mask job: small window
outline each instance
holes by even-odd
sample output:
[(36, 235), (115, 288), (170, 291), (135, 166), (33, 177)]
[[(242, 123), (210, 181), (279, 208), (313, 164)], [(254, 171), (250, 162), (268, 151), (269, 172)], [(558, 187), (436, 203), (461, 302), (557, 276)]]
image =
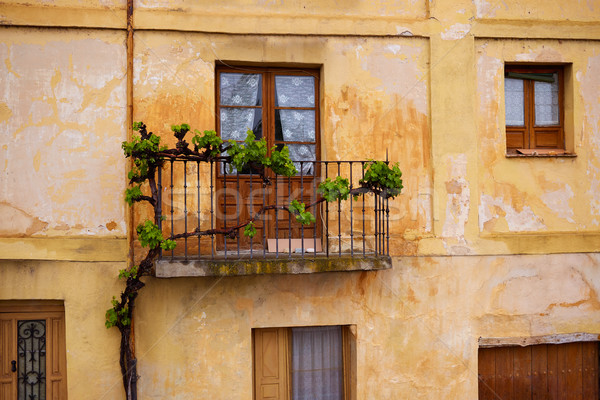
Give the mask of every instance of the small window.
[(559, 344), (543, 344), (524, 346), (515, 346), (480, 348), (478, 357), (479, 383), (479, 400), (516, 399), (599, 399), (598, 350), (598, 342), (574, 342)]
[(350, 326), (319, 326), (313, 327), (254, 329), (254, 399), (259, 400), (275, 399), (280, 400), (352, 400), (352, 390), (355, 374), (353, 370), (355, 363), (355, 337)]
[(506, 66), (505, 71), (505, 112), (507, 153), (536, 154), (557, 154), (564, 153), (565, 148), (564, 129), (564, 72), (562, 66), (524, 66)]

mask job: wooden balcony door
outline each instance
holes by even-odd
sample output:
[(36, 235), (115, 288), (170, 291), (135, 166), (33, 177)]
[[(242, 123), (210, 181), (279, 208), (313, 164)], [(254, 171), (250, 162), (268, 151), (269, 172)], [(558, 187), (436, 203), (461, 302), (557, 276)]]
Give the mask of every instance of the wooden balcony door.
[(66, 370), (65, 331), (64, 312), (61, 306), (51, 306), (37, 307), (28, 306), (6, 307), (0, 306), (0, 400), (31, 400), (52, 399), (67, 400)]
[[(220, 136), (225, 140), (233, 140), (240, 143), (244, 141), (247, 130), (252, 130), (257, 140), (264, 139), (270, 154), (272, 148), (288, 147), (291, 158), (295, 163), (298, 174), (293, 177), (276, 177), (268, 170), (269, 185), (264, 185), (260, 177), (248, 169), (239, 172), (229, 169), (217, 168), (217, 227), (222, 228), (236, 226), (245, 222), (266, 205), (286, 206), (294, 199), (310, 204), (316, 199), (316, 180), (320, 171), (318, 163), (320, 151), (319, 142), (319, 83), (318, 70), (245, 67), (218, 67), (217, 72), (217, 126)], [(268, 239), (307, 238), (321, 237), (319, 223), (303, 226), (285, 211), (270, 210), (255, 221), (257, 233), (252, 240), (244, 236), (241, 229), (239, 239), (226, 239), (222, 237), (217, 241), (220, 251), (226, 246), (228, 251), (237, 250), (238, 243), (241, 249), (264, 249)], [(318, 222), (320, 218), (318, 210), (311, 209)]]

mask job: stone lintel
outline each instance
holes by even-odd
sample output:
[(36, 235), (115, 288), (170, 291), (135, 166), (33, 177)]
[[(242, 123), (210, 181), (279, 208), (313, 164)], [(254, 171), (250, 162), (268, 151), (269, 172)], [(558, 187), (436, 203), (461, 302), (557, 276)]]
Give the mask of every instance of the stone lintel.
[(544, 344), (561, 344), (577, 342), (600, 341), (600, 334), (596, 333), (588, 333), (576, 332), (578, 333), (558, 334), (546, 335), (542, 336), (522, 337), (490, 338), (479, 337), (479, 347), (482, 348), (498, 347), (517, 346), (525, 347), (526, 346)]

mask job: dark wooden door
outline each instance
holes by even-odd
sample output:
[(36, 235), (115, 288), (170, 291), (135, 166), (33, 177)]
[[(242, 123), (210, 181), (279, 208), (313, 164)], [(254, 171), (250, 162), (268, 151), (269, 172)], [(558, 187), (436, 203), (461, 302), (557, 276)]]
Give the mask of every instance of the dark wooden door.
[(484, 348), (479, 350), (479, 400), (553, 400), (586, 400), (599, 398), (598, 351), (598, 342), (578, 342), (565, 344), (547, 344), (522, 347), (508, 347)]

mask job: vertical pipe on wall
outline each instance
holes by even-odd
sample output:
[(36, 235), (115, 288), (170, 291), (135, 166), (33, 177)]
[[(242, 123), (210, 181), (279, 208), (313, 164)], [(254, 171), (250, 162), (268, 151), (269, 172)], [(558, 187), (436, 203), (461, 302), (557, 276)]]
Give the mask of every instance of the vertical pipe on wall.
[[(126, 118), (127, 140), (132, 140), (133, 132), (133, 44), (133, 34), (134, 30), (133, 25), (133, 0), (127, 0), (126, 10), (127, 22), (127, 29), (126, 50), (127, 54), (126, 79), (127, 113)], [(129, 385), (127, 397), (133, 399), (137, 399), (137, 387), (136, 383), (137, 377), (135, 354), (134, 314), (132, 309), (131, 316), (129, 346), (130, 346), (132, 362), (127, 366), (130, 371), (128, 371), (132, 381)], [(127, 238), (130, 245), (130, 265), (134, 265), (135, 261), (133, 236), (134, 226), (134, 213), (131, 206), (129, 207), (127, 216), (129, 223)]]
[[(127, 103), (126, 114), (127, 141), (132, 140), (133, 132), (133, 0), (127, 0), (127, 19), (126, 23), (127, 29), (126, 50), (127, 54), (126, 77), (126, 99)], [(129, 253), (131, 265), (134, 263), (134, 245), (133, 240), (134, 214), (131, 206), (127, 210), (128, 227), (127, 238), (130, 246)], [(129, 168), (133, 167), (131, 158)]]

